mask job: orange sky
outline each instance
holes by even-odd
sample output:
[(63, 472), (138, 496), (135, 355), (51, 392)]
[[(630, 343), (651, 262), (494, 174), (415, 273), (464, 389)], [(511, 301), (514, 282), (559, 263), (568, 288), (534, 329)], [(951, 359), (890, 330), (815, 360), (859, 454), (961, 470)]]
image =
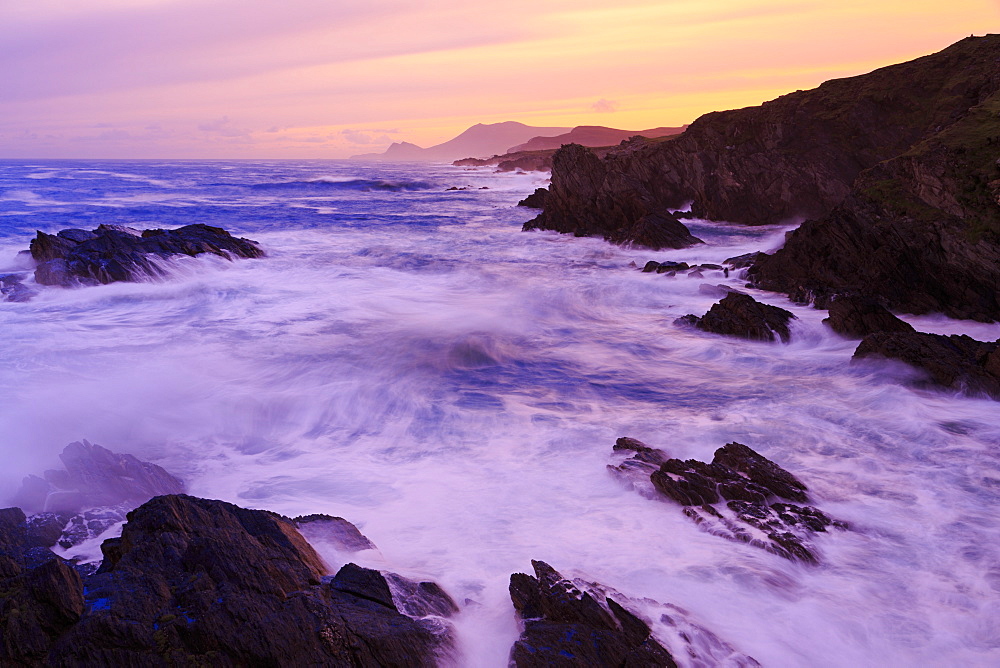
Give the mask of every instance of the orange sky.
[(392, 141), (409, 141), (425, 146), (447, 140), (474, 123), (513, 120), (546, 126), (592, 124), (631, 129), (686, 123), (707, 111), (758, 104), (777, 95), (936, 51), (968, 35), (1000, 30), (1000, 0), (817, 1), (781, 0), (650, 1), (644, 0), (506, 0), (490, 3), (448, 0), (12, 0), (0, 4), (0, 157), (116, 157), (181, 158), (218, 157), (335, 158), (384, 149)]

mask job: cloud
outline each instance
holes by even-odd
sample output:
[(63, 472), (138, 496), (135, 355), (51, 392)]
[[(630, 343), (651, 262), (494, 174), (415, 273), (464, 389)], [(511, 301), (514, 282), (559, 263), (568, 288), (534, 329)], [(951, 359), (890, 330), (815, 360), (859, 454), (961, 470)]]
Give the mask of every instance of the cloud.
[(398, 133), (398, 130), (365, 130), (343, 129), (340, 134), (349, 142), (356, 145), (378, 145), (391, 143), (393, 140), (387, 133)]
[(197, 125), (198, 129), (204, 132), (215, 134), (224, 137), (249, 137), (251, 133), (250, 130), (236, 127), (231, 119), (227, 115), (218, 119)]
[(592, 104), (591, 109), (597, 112), (604, 113), (612, 113), (618, 110), (619, 106), (618, 102), (614, 100), (610, 100), (602, 98)]

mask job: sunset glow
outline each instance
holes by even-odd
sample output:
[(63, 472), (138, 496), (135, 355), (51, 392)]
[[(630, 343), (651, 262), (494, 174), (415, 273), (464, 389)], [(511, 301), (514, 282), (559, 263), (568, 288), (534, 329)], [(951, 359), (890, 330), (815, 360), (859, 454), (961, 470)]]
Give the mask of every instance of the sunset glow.
[(543, 126), (605, 125), (633, 129), (685, 123), (708, 111), (756, 104), (786, 92), (937, 51), (967, 35), (996, 31), (1000, 3), (990, 0), (860, 2), (725, 0), (718, 2), (623, 0), (616, 3), (594, 0), (482, 3), (441, 0), (298, 0), (246, 3), (233, 0), (95, 0), (83, 4), (64, 0), (17, 0), (0, 5), (3, 51), (0, 110), (0, 157), (246, 157), (335, 158), (384, 149), (395, 140), (427, 146), (448, 139), (474, 123), (512, 120)]

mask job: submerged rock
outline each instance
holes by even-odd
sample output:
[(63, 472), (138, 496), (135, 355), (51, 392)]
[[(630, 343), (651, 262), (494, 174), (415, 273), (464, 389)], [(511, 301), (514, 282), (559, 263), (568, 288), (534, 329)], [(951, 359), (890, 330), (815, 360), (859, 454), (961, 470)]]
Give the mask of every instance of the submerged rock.
[(618, 439), (614, 450), (637, 453), (616, 466), (608, 466), (611, 472), (648, 498), (672, 500), (684, 507), (683, 512), (704, 531), (727, 539), (750, 544), (791, 560), (818, 563), (818, 556), (811, 542), (812, 535), (830, 528), (847, 528), (846, 524), (833, 519), (814, 507), (805, 505), (809, 500), (806, 486), (792, 474), (745, 445), (733, 442), (717, 450), (711, 463), (671, 458), (661, 451), (628, 437)]
[(853, 356), (854, 360), (876, 357), (898, 360), (926, 372), (926, 379), (922, 384), (941, 387), (976, 395), (983, 394), (1000, 401), (1000, 340), (993, 342), (981, 342), (964, 335), (953, 335), (949, 336), (912, 331), (876, 332), (868, 335), (860, 343)]
[(39, 231), (30, 244), (30, 252), (36, 263), (35, 279), (38, 284), (63, 286), (103, 284), (120, 281), (137, 281), (160, 275), (162, 271), (154, 260), (177, 255), (193, 256), (208, 253), (228, 259), (264, 257), (264, 253), (255, 241), (234, 237), (224, 229), (201, 224), (188, 225), (174, 230), (151, 229), (142, 231), (122, 226), (105, 224), (92, 231), (69, 229), (52, 235)]
[(37, 290), (31, 288), (23, 284), (23, 274), (5, 274), (0, 276), (0, 300), (12, 302), (23, 302), (28, 301), (37, 294)]
[(702, 317), (687, 315), (677, 320), (678, 324), (691, 325), (703, 331), (761, 341), (773, 341), (776, 333), (783, 342), (788, 342), (790, 338), (788, 322), (795, 318), (790, 312), (780, 308), (760, 303), (748, 295), (737, 292), (731, 292), (717, 303)]

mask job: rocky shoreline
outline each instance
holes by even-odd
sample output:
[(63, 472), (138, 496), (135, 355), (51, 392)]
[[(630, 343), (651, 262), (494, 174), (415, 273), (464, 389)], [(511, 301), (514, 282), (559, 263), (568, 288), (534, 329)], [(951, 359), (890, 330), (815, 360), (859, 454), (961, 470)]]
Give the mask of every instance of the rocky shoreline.
[(758, 256), (748, 275), (756, 287), (788, 294), (795, 301), (826, 308), (837, 295), (854, 294), (878, 300), (889, 309), (916, 314), (939, 312), (949, 316), (990, 322), (1000, 320), (1000, 133), (1000, 73), (994, 64), (1000, 55), (1000, 35), (967, 38), (938, 53), (863, 75), (830, 81), (813, 90), (790, 93), (758, 107), (705, 114), (678, 137), (658, 143), (623, 146), (600, 157), (580, 146), (565, 146), (553, 156), (551, 187), (534, 198), (544, 209), (523, 228), (601, 237), (615, 243), (659, 249), (682, 248), (699, 242), (672, 212), (689, 204), (694, 217), (754, 225), (805, 221), (775, 254)]
[[(0, 663), (30, 666), (65, 665), (247, 665), (416, 666), (462, 665), (453, 619), (475, 601), (459, 604), (439, 585), (349, 563), (332, 572), (312, 544), (331, 546), (346, 559), (377, 547), (344, 518), (318, 514), (295, 518), (183, 494), (183, 483), (160, 467), (84, 441), (68, 445), (61, 455), (65, 468), (26, 478), (16, 499), (23, 507), (0, 509)], [(510, 597), (523, 631), (510, 650), (510, 664), (517, 667), (617, 665), (676, 666), (677, 655), (689, 661), (752, 667), (758, 665), (674, 604), (634, 599), (598, 583), (566, 578), (543, 562), (534, 561), (534, 576), (517, 573), (510, 575)], [(725, 461), (751, 476), (742, 496), (762, 490), (799, 499), (804, 488), (794, 477), (743, 446)], [(96, 564), (59, 556), (51, 550), (101, 538), (102, 559)], [(633, 476), (656, 451), (625, 437), (615, 447), (636, 451), (636, 458), (612, 469)], [(735, 488), (731, 480), (721, 483), (728, 498)], [(808, 516), (812, 526), (824, 515), (817, 510)]]

